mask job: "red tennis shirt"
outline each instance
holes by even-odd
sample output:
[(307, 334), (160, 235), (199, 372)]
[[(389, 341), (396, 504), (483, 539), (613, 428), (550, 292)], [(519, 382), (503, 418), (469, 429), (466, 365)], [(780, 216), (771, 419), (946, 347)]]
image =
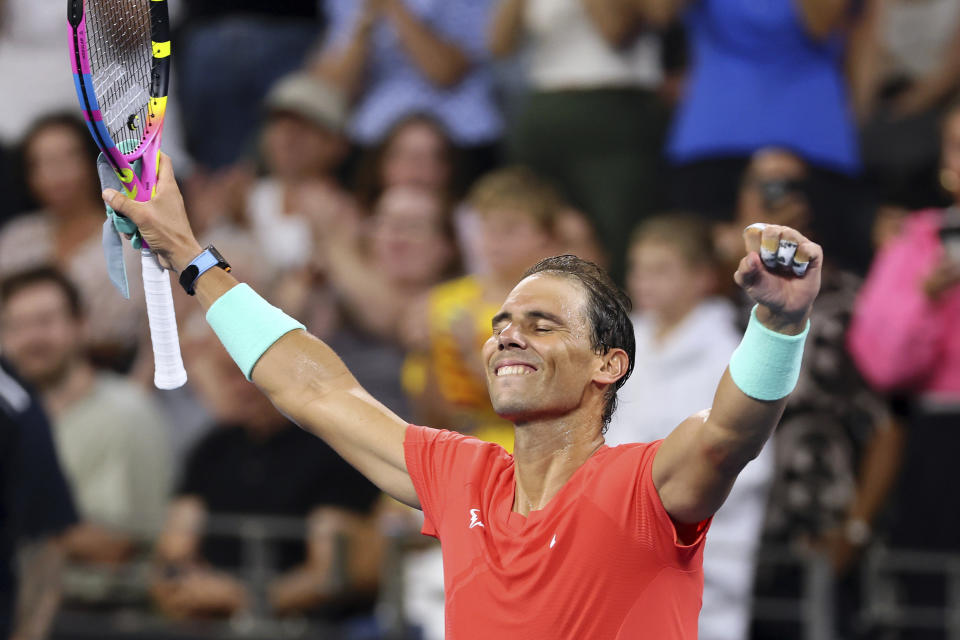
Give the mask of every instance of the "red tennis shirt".
[(494, 639), (607, 640), (695, 640), (703, 586), (702, 555), (708, 520), (701, 524), (699, 537), (690, 546), (679, 543), (673, 523), (663, 506), (652, 480), (652, 463), (660, 442), (601, 448), (583, 464), (545, 507), (526, 516), (513, 512), (515, 485), (513, 457), (500, 446), (448, 431), (409, 425), (405, 438), (405, 461), (426, 517), (422, 532), (441, 540), (444, 569), (446, 640)]

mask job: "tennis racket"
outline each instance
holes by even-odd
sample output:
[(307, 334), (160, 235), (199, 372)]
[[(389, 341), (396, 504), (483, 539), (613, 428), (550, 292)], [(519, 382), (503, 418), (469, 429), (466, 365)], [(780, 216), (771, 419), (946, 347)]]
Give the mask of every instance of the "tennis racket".
[[(127, 196), (138, 201), (148, 201), (155, 192), (162, 130), (167, 98), (170, 62), (169, 22), (166, 0), (68, 0), (69, 48), (76, 90), (86, 123), (96, 143), (124, 186)], [(176, 388), (187, 382), (181, 356), (169, 277), (145, 244), (141, 251), (142, 274), (155, 364), (155, 385), (162, 389)], [(139, 176), (132, 166), (138, 159), (141, 163)]]

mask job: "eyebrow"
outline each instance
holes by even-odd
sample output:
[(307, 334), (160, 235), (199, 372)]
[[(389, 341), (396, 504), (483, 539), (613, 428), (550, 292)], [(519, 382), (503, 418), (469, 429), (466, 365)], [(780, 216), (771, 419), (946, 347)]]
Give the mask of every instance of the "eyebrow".
[[(525, 313), (524, 316), (529, 319), (542, 319), (558, 325), (564, 325), (563, 321), (560, 317), (545, 311), (533, 310)], [(494, 316), (492, 320), (492, 326), (495, 326), (504, 321), (512, 319), (512, 314), (506, 311), (502, 311)]]

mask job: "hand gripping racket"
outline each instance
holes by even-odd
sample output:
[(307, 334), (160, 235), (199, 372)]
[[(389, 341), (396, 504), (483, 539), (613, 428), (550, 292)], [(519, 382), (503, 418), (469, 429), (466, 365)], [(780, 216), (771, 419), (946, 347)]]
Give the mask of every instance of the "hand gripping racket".
[[(76, 91), (88, 127), (96, 143), (122, 183), (128, 197), (140, 201), (149, 201), (155, 190), (163, 121), (166, 108), (170, 61), (169, 22), (166, 0), (68, 0), (69, 46)], [(162, 389), (176, 388), (187, 382), (181, 356), (169, 278), (144, 242), (141, 252), (142, 273), (155, 365), (155, 385)], [(131, 166), (141, 160), (140, 176)]]

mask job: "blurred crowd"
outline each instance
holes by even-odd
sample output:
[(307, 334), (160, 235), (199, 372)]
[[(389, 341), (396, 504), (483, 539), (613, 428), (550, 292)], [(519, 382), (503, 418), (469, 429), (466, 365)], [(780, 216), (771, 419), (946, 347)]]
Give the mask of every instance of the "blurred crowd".
[[(960, 1), (937, 0), (169, 0), (175, 29), (172, 100), (164, 133), (198, 238), (215, 244), (239, 276), (333, 347), (367, 390), (409, 422), (457, 430), (512, 448), (513, 431), (489, 406), (480, 354), (493, 314), (526, 269), (543, 257), (570, 252), (608, 268), (633, 299), (638, 358), (605, 438), (610, 445), (662, 438), (686, 416), (708, 407), (750, 311), (730, 278), (743, 254), (742, 228), (758, 221), (792, 226), (823, 245), (827, 257), (799, 383), (774, 438), (742, 474), (708, 534), (700, 638), (713, 640), (809, 638), (797, 622), (753, 615), (754, 596), (794, 598), (803, 585), (795, 566), (758, 562), (764, 551), (822, 558), (833, 575), (831, 638), (946, 639), (952, 594), (946, 575), (905, 575), (890, 602), (934, 611), (924, 624), (881, 624), (864, 613), (863, 559), (870, 548), (960, 554), (960, 494), (952, 468), (960, 442)], [(105, 218), (92, 141), (75, 107), (61, 3), (0, 0), (0, 505), (0, 637), (43, 638), (59, 607), (61, 619), (135, 612), (185, 626), (196, 620), (296, 620), (324, 624), (339, 638), (386, 638), (384, 618), (400, 619), (406, 638), (443, 638), (443, 584), (438, 547), (418, 535), (422, 516), (386, 498), (321, 441), (290, 424), (237, 370), (186, 293), (173, 286), (188, 384), (178, 391), (156, 391), (136, 251), (126, 248), (132, 299), (124, 300), (108, 281), (100, 235)], [(386, 591), (403, 593), (386, 607)]]

